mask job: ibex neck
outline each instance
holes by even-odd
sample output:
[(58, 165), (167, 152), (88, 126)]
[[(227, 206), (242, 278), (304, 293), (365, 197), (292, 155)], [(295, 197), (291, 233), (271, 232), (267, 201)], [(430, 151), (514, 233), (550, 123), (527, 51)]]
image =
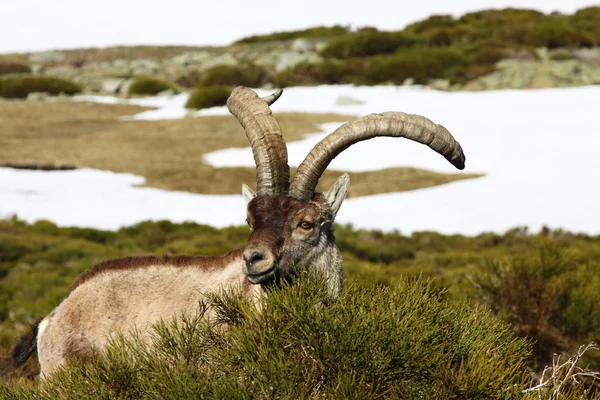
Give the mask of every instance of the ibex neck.
[(334, 238), (333, 240), (328, 240), (322, 244), (325, 248), (318, 257), (312, 264), (312, 266), (323, 272), (326, 276), (330, 293), (332, 297), (337, 297), (342, 289), (344, 279), (342, 265), (342, 258)]

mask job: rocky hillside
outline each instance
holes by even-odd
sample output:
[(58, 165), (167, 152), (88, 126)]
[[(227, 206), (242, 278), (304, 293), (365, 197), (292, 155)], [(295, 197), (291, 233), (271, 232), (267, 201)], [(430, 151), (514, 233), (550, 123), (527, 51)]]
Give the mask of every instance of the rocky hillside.
[(109, 94), (126, 94), (135, 76), (154, 76), (170, 82), (183, 89), (216, 84), (258, 86), (285, 86), (347, 83), (358, 84), (425, 84), (441, 90), (482, 90), (512, 88), (541, 88), (600, 84), (600, 7), (589, 7), (568, 15), (554, 13), (549, 15), (530, 10), (488, 10), (466, 14), (458, 18), (446, 15), (433, 16), (413, 24), (401, 31), (383, 32), (373, 28), (364, 28), (353, 31), (341, 26), (312, 28), (303, 31), (285, 32), (245, 38), (227, 47), (122, 47), (0, 55), (0, 75), (43, 75), (71, 80), (81, 85), (84, 91)]

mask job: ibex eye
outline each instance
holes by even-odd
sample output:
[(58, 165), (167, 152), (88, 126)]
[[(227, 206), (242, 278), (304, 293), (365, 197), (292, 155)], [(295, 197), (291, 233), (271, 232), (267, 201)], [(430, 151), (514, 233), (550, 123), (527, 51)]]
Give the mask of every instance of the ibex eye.
[(301, 228), (307, 230), (312, 228), (313, 224), (311, 222), (307, 221), (302, 221), (299, 225)]

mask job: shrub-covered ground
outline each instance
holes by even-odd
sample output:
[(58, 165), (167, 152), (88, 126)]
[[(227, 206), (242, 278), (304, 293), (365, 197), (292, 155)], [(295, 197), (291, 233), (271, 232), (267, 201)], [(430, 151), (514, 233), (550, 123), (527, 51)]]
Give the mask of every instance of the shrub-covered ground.
[[(496, 61), (511, 57), (520, 60), (538, 60), (539, 56), (535, 49), (548, 48), (551, 60), (563, 60), (577, 58), (573, 50), (600, 46), (600, 6), (582, 8), (571, 14), (546, 14), (533, 10), (507, 8), (483, 10), (456, 17), (449, 15), (434, 15), (396, 31), (382, 31), (369, 27), (354, 29), (340, 26), (328, 27), (316, 27), (296, 31), (280, 32), (243, 38), (229, 46), (217, 48), (207, 47), (155, 46), (114, 47), (103, 49), (81, 49), (62, 51), (62, 60), (43, 65), (41, 69), (61, 65), (73, 70), (73, 78), (84, 72), (87, 65), (108, 62), (142, 59), (158, 62), (154, 73), (175, 83), (181, 87), (193, 88), (199, 83), (203, 85), (245, 85), (253, 87), (269, 84), (279, 86), (349, 83), (370, 85), (384, 83), (402, 84), (409, 77), (417, 83), (427, 84), (433, 79), (445, 79), (452, 84), (464, 84), (496, 70)], [(311, 51), (319, 52), (324, 60), (320, 62), (316, 52), (306, 63), (294, 64), (281, 71), (277, 65), (281, 52), (291, 51), (293, 40), (302, 38), (317, 42), (306, 44)], [(26, 74), (31, 68), (28, 54), (0, 55), (0, 74)], [(221, 65), (193, 61), (185, 68), (175, 59), (193, 52), (219, 57), (227, 55), (236, 59), (238, 64), (228, 61)], [(148, 72), (121, 72), (114, 77), (127, 77)], [(175, 67), (178, 72), (174, 75), (170, 68), (158, 65)], [(592, 63), (596, 62), (588, 56), (581, 56)], [(270, 55), (267, 59), (258, 55)]]
[[(337, 226), (336, 235), (343, 257), (349, 291), (340, 304), (354, 304), (356, 316), (370, 308), (382, 323), (379, 327), (406, 349), (417, 343), (425, 332), (431, 332), (433, 342), (448, 334), (447, 342), (443, 340), (425, 353), (436, 365), (427, 363), (418, 351), (401, 357), (416, 357), (402, 360), (405, 377), (398, 377), (382, 355), (347, 355), (369, 358), (380, 366), (363, 364), (356, 358), (356, 369), (342, 363), (332, 370), (334, 349), (316, 350), (314, 380), (290, 392), (279, 392), (285, 397), (318, 390), (333, 394), (342, 388), (360, 393), (384, 393), (412, 398), (387, 386), (392, 379), (417, 379), (401, 390), (421, 390), (419, 380), (428, 378), (431, 390), (449, 390), (449, 395), (462, 386), (451, 388), (449, 382), (467, 382), (466, 375), (482, 373), (491, 384), (506, 387), (506, 379), (525, 379), (525, 366), (538, 372), (551, 361), (553, 353), (573, 354), (580, 345), (593, 341), (600, 342), (600, 317), (597, 306), (600, 302), (600, 238), (548, 230), (533, 234), (517, 228), (504, 234), (482, 234), (476, 237), (448, 236), (427, 232), (405, 236), (395, 233), (356, 230), (349, 226)], [(0, 347), (6, 353), (15, 340), (35, 318), (44, 315), (60, 302), (69, 286), (79, 274), (102, 260), (129, 255), (154, 254), (221, 254), (244, 245), (249, 233), (246, 227), (218, 229), (192, 223), (146, 222), (114, 232), (79, 228), (59, 228), (47, 221), (29, 225), (16, 219), (0, 221)], [(260, 335), (277, 331), (273, 321), (264, 323), (265, 332), (246, 332), (255, 322), (249, 320), (241, 323), (244, 328), (227, 340), (243, 340), (230, 346), (248, 346), (246, 356), (238, 353), (240, 375), (257, 366), (249, 364), (259, 354), (282, 358), (286, 351), (274, 354), (254, 347), (245, 340), (261, 341)], [(158, 357), (140, 353), (122, 365), (93, 365), (91, 370), (74, 368), (73, 386), (89, 374), (113, 381), (113, 374), (127, 373), (135, 386), (140, 376), (130, 376), (147, 357)], [(325, 329), (323, 323), (352, 330), (343, 334), (360, 336), (360, 328), (368, 338), (375, 320), (352, 318), (334, 307), (332, 314), (326, 313), (313, 332)], [(483, 354), (476, 352), (478, 340), (489, 351), (498, 351), (498, 347), (483, 344), (487, 340), (498, 340), (498, 346), (508, 349), (498, 360), (515, 366), (495, 375), (480, 364)], [(307, 358), (298, 364), (287, 364), (282, 372), (275, 368), (257, 373), (256, 395), (267, 394), (266, 375), (305, 374)], [(414, 319), (408, 326), (422, 326), (413, 337), (401, 329), (390, 333), (384, 314), (396, 309)], [(485, 305), (500, 319), (510, 324), (510, 331), (529, 341), (527, 357), (522, 343), (514, 342), (498, 322), (480, 308)], [(600, 353), (588, 352), (581, 364), (600, 370)], [(409, 284), (406, 278), (433, 277), (429, 289)], [(455, 339), (459, 333), (471, 336), (464, 338), (474, 349), (461, 353)], [(30, 360), (19, 373), (34, 376), (37, 367), (35, 360)], [(381, 386), (372, 384), (368, 371), (381, 374)], [(464, 398), (494, 398), (488, 390)], [(325, 384), (320, 382), (316, 371), (329, 370)], [(272, 338), (283, 346), (293, 337)], [(299, 314), (297, 323), (311, 325), (301, 319), (314, 314)], [(419, 315), (411, 315), (411, 308), (424, 307)], [(306, 332), (307, 347), (315, 337)], [(252, 338), (237, 337), (243, 333), (259, 335)], [(330, 383), (332, 379), (340, 379), (338, 388)], [(472, 381), (473, 390), (484, 390)], [(420, 295), (429, 300), (419, 304)], [(250, 382), (238, 382), (244, 389)], [(445, 356), (449, 365), (440, 365)], [(189, 379), (188, 369), (181, 379)], [(285, 318), (282, 310), (276, 318)], [(268, 365), (276, 361), (264, 359)]]
[[(518, 54), (522, 57), (536, 58), (533, 49), (541, 47), (550, 49), (563, 48), (570, 49), (596, 46), (600, 44), (600, 7), (589, 7), (577, 11), (571, 15), (553, 14), (547, 15), (537, 11), (516, 9), (486, 10), (465, 14), (457, 18), (450, 15), (435, 15), (410, 25), (400, 31), (383, 32), (373, 28), (365, 28), (346, 32), (332, 38), (320, 54), (327, 58), (324, 63), (300, 64), (273, 76), (273, 81), (279, 86), (349, 83), (361, 84), (400, 83), (411, 77), (416, 83), (427, 84), (430, 79), (447, 79), (452, 83), (464, 83), (493, 71), (496, 62), (503, 58)], [(245, 39), (255, 41), (272, 41), (280, 38), (277, 34)], [(293, 32), (295, 37), (302, 37), (300, 32)]]

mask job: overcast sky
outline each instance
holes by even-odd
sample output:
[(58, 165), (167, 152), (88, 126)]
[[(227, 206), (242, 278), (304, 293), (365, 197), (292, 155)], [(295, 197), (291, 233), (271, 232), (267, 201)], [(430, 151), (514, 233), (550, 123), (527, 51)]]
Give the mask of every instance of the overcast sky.
[(546, 12), (557, 10), (568, 13), (585, 6), (594, 5), (594, 1), (576, 0), (421, 0), (413, 1), (391, 0), (297, 0), (293, 2), (282, 0), (112, 0), (3, 0), (0, 21), (0, 53), (122, 45), (152, 44), (157, 45), (224, 45), (245, 36), (276, 31), (301, 29), (318, 25), (331, 25), (374, 26), (384, 30), (401, 29), (407, 24), (434, 14), (460, 14), (481, 9), (510, 7), (531, 8)]

